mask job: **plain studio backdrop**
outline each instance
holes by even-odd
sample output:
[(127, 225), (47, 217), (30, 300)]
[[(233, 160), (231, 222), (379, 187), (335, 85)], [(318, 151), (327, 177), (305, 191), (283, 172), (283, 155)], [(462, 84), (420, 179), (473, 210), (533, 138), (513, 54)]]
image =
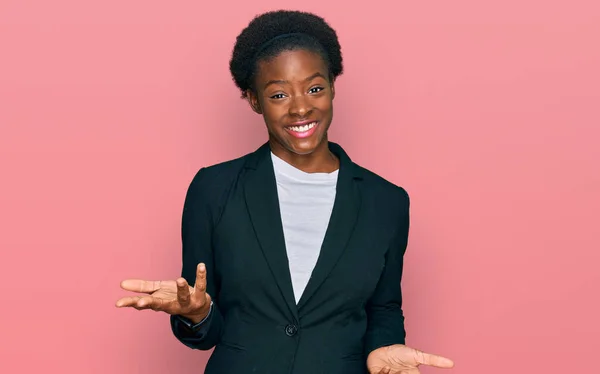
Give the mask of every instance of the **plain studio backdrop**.
[[(345, 60), (345, 74), (338, 79), (331, 139), (345, 147), (353, 160), (407, 189), (412, 198), (412, 225), (403, 281), (408, 345), (455, 359), (456, 367), (448, 373), (468, 374), (598, 372), (599, 323), (600, 99), (600, 8), (597, 1), (344, 1), (309, 1), (286, 6), (323, 15), (338, 31)], [(123, 278), (174, 279), (180, 274), (180, 220), (186, 188), (199, 167), (238, 157), (255, 149), (267, 139), (262, 119), (252, 113), (229, 77), (228, 64), (235, 37), (255, 14), (283, 7), (280, 1), (55, 1), (0, 0), (0, 300), (0, 372), (5, 373), (201, 373), (210, 353), (190, 350), (173, 338), (166, 314), (115, 309)], [(422, 373), (446, 372), (425, 368)]]

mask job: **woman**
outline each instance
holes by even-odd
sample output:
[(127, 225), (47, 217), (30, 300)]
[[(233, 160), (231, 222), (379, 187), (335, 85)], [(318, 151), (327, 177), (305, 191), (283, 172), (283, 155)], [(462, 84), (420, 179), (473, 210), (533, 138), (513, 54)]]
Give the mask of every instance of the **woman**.
[(400, 282), (409, 226), (409, 200), (405, 191), (353, 162), (339, 145), (328, 141), (327, 133), (333, 117), (334, 82), (342, 72), (342, 58), (336, 32), (321, 18), (309, 13), (279, 10), (256, 17), (238, 37), (230, 63), (233, 79), (254, 111), (263, 116), (269, 135), (268, 141), (256, 151), (240, 158), (201, 169), (194, 178), (187, 192), (182, 220), (183, 262), (182, 277), (174, 281), (124, 280), (122, 289), (146, 294), (119, 299), (116, 306), (163, 311), (169, 314), (174, 335), (184, 344), (192, 348), (206, 350), (216, 347), (204, 371), (209, 374), (248, 373), (352, 374), (375, 373), (418, 373), (421, 364), (443, 367), (454, 366), (449, 359), (424, 353), (406, 346)]

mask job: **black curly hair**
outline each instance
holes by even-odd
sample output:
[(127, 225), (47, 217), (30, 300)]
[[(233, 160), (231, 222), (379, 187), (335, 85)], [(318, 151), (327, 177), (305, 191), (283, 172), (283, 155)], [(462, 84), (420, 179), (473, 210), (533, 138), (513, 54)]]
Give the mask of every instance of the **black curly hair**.
[(254, 77), (259, 61), (271, 59), (284, 51), (303, 49), (311, 51), (320, 55), (327, 65), (331, 79), (335, 80), (343, 71), (341, 48), (336, 33), (323, 18), (309, 12), (283, 10), (269, 12), (256, 16), (242, 32), (237, 36), (230, 63), (230, 71), (236, 86), (242, 91), (242, 97), (246, 98), (246, 91), (253, 88)]

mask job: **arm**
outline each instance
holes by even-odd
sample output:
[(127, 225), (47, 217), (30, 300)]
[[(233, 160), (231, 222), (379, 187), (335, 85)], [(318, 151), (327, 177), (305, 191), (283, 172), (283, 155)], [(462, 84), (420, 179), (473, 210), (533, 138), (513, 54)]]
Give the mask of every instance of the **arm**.
[(403, 258), (407, 245), (409, 226), (409, 202), (408, 195), (404, 192), (405, 196), (404, 201), (400, 208), (404, 210), (400, 215), (399, 227), (392, 239), (386, 255), (385, 267), (374, 292), (366, 307), (367, 312), (368, 324), (365, 340), (366, 355), (378, 348), (395, 344), (405, 344), (404, 316), (402, 310), (402, 296), (400, 284), (403, 270)]
[(213, 216), (209, 203), (211, 202), (210, 191), (210, 181), (207, 177), (206, 169), (201, 169), (191, 183), (186, 196), (182, 218), (182, 260), (183, 264), (181, 276), (187, 280), (190, 286), (194, 286), (195, 275), (197, 264), (202, 262), (206, 265), (207, 291), (212, 300), (210, 311), (205, 319), (196, 324), (184, 317), (175, 315), (170, 317), (171, 326), (174, 336), (181, 342), (192, 349), (208, 350), (215, 346), (220, 339), (223, 322), (222, 316), (217, 306), (218, 286), (216, 282), (212, 244)]

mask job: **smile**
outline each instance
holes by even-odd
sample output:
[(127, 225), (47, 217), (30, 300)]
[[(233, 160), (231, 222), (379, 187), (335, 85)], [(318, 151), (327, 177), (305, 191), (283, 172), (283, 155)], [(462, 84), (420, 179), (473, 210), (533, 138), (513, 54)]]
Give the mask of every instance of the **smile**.
[(297, 138), (306, 138), (311, 136), (315, 132), (317, 127), (319, 123), (316, 121), (312, 121), (314, 122), (307, 123), (303, 125), (293, 126), (288, 126), (284, 129), (291, 135)]
[(317, 125), (317, 122), (313, 122), (302, 126), (294, 126), (286, 127), (289, 129), (295, 132), (301, 133), (306, 132), (313, 128)]

